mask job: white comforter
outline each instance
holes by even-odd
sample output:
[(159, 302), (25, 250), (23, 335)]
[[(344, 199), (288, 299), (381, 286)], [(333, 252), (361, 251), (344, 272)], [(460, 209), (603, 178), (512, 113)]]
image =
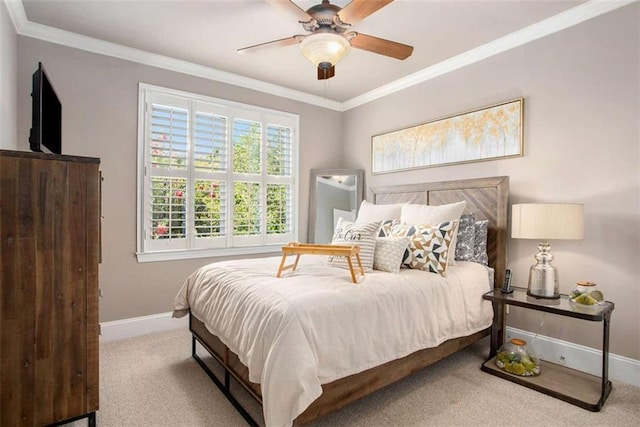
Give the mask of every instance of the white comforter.
[(449, 267), (448, 278), (418, 270), (403, 270), (398, 274), (375, 271), (366, 275), (357, 285), (352, 283), (347, 270), (327, 266), (323, 257), (303, 255), (296, 271), (286, 271), (281, 279), (274, 277), (281, 257), (214, 263), (201, 268), (188, 278), (175, 299), (174, 316), (181, 317), (188, 309), (231, 349), (249, 369), (249, 381), (261, 384), (264, 415), (267, 426), (287, 426), (322, 393), (321, 385), (407, 355), (424, 348), (434, 347), (449, 339), (471, 334), (490, 326), (493, 314), (490, 303), (482, 300), (482, 294), (490, 289), (486, 267), (475, 263), (461, 262)]

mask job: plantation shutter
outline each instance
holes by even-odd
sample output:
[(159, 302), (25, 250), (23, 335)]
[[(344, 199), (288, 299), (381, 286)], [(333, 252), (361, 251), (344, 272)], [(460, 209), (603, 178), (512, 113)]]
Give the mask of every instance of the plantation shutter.
[(270, 124), (267, 127), (267, 174), (271, 176), (276, 176), (291, 177), (292, 171), (292, 128)]
[(255, 253), (273, 250), (262, 246), (283, 244), (296, 239), (297, 167), (297, 116), (177, 91), (145, 88), (140, 91), (140, 120), (143, 125), (140, 130), (140, 188), (142, 192), (139, 205), (138, 256), (153, 253), (153, 259), (192, 258), (177, 253), (198, 250), (197, 256), (212, 256), (216, 254)]
[(157, 95), (151, 98), (146, 105), (147, 127), (146, 131), (147, 151), (145, 172), (148, 178), (144, 206), (146, 213), (145, 233), (148, 248), (152, 250), (187, 249), (187, 200), (189, 193), (188, 183), (189, 153), (189, 107), (188, 102), (182, 99)]
[(265, 243), (269, 244), (276, 243), (284, 243), (295, 240), (294, 221), (293, 190), (295, 186), (294, 177), (294, 149), (293, 142), (294, 134), (293, 121), (281, 116), (266, 115), (266, 124), (266, 219), (266, 228)]
[(228, 246), (229, 224), (229, 196), (230, 192), (228, 187), (229, 139), (229, 109), (214, 104), (202, 102), (195, 102), (194, 137), (193, 149), (194, 167), (192, 172), (194, 197), (193, 202), (193, 248), (219, 248)]
[(264, 157), (262, 151), (263, 131), (262, 114), (247, 110), (236, 109), (234, 112), (232, 141), (233, 153), (232, 167), (234, 204), (233, 205), (233, 246), (242, 246), (260, 245), (264, 243), (263, 234), (264, 228), (263, 211), (264, 207), (263, 198), (264, 185), (262, 177), (262, 165)]

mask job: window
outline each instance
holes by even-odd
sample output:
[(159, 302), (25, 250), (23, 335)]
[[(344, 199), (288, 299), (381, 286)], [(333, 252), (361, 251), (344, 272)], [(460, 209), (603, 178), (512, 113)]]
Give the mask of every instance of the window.
[(297, 150), (298, 116), (266, 109), (148, 85), (139, 84), (139, 110), (138, 261), (151, 261), (273, 251), (285, 243), (297, 239)]

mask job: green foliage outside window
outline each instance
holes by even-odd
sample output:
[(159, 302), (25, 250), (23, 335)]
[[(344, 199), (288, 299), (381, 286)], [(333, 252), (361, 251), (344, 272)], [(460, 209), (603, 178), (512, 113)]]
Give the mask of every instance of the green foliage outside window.
[(261, 170), (261, 155), (262, 125), (258, 122), (251, 122), (243, 120), (234, 120), (233, 125), (233, 171), (237, 173), (259, 174)]
[(279, 126), (267, 126), (267, 174), (273, 176), (291, 176), (290, 163), (291, 156), (290, 149), (291, 129)]
[(152, 177), (152, 237), (155, 239), (167, 239), (184, 238), (186, 235), (185, 229), (186, 221), (185, 215), (186, 197), (186, 180), (182, 179), (158, 177)]
[(195, 184), (194, 201), (196, 238), (225, 236), (225, 207), (223, 201), (225, 197), (225, 183), (208, 180), (196, 180)]
[(240, 182), (236, 181), (234, 184), (234, 197), (235, 201), (234, 208), (234, 216), (233, 220), (234, 226), (234, 235), (255, 235), (260, 234), (261, 210), (260, 200), (261, 186), (259, 183)]
[(288, 185), (278, 184), (267, 184), (267, 234), (284, 234), (290, 232), (289, 208), (290, 202), (290, 188)]

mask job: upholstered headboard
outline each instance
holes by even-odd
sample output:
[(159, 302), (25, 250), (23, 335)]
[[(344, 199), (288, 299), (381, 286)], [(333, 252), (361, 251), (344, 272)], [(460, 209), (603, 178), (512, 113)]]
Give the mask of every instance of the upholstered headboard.
[(489, 265), (495, 269), (495, 287), (502, 287), (506, 265), (506, 246), (508, 206), (509, 177), (505, 176), (495, 177), (413, 184), (389, 186), (370, 188), (373, 195), (372, 202), (378, 204), (403, 203), (415, 203), (433, 205), (439, 205), (457, 202), (463, 200), (467, 201), (464, 213), (474, 214), (477, 219), (481, 220), (485, 219), (489, 221), (487, 243), (487, 249), (489, 260)]

